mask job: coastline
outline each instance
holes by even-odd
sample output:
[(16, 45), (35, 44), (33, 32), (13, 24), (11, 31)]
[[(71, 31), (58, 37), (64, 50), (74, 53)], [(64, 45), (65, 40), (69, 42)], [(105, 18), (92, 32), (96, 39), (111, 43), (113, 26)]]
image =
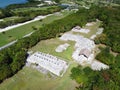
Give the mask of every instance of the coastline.
[(27, 0), (1, 0), (0, 3), (0, 8), (4, 8), (10, 5), (15, 4), (22, 4), (28, 2)]

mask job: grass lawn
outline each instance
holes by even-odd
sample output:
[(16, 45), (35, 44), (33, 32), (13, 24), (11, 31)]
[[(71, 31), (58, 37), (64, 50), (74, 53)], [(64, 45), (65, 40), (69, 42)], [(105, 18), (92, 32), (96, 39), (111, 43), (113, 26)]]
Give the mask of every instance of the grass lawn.
[(56, 7), (58, 6), (46, 6), (42, 7), (30, 7), (29, 9), (27, 8), (18, 8), (13, 10), (14, 13), (19, 12), (31, 11), (32, 9), (32, 11), (41, 10), (47, 10), (49, 8)]
[(61, 13), (64, 14), (60, 16), (58, 15), (52, 15), (48, 17), (41, 21), (37, 21), (24, 25), (10, 30), (5, 32), (4, 34), (2, 33), (0, 33), (0, 46), (2, 46), (14, 40), (18, 39), (31, 32), (34, 31), (32, 27), (33, 26), (37, 27), (38, 28), (42, 26), (43, 24), (47, 24), (53, 22), (55, 20), (60, 19), (70, 14), (71, 13), (73, 12), (71, 11), (66, 11)]
[(23, 17), (15, 16), (11, 16), (13, 17), (7, 17), (2, 19), (5, 21), (17, 20), (18, 19)]
[(67, 41), (67, 43), (71, 44), (70, 45), (67, 50), (61, 53), (59, 53), (55, 52), (55, 50), (57, 47), (58, 46), (62, 44), (66, 43), (66, 42), (62, 41), (60, 41), (60, 40), (56, 38), (57, 39), (53, 39), (45, 40), (40, 42), (34, 47), (29, 50), (32, 50), (33, 52), (40, 51), (46, 53), (48, 53), (59, 57), (64, 59), (68, 61), (71, 61), (72, 60), (72, 56), (71, 58), (72, 54), (73, 50), (74, 52), (74, 42), (69, 41), (68, 43)]
[(73, 81), (70, 77), (71, 70), (72, 68), (77, 66), (77, 64), (76, 63), (72, 63), (66, 73), (65, 73), (63, 77), (59, 77), (51, 78), (46, 75), (43, 74), (36, 70), (31, 68), (25, 67), (15, 75), (7, 80), (6, 80), (1, 84), (0, 85), (0, 90), (75, 90), (75, 88), (77, 85), (77, 84), (74, 80)]
[(49, 75), (45, 75), (36, 70), (31, 68), (25, 67), (21, 70), (15, 75), (7, 80), (4, 81), (0, 86), (0, 90), (75, 90), (75, 88), (77, 85), (77, 84), (74, 80), (73, 81), (70, 77), (71, 70), (72, 68), (77, 66), (77, 63), (72, 60), (71, 55), (74, 48), (74, 46), (73, 48), (74, 42), (67, 42), (71, 45), (65, 52), (61, 53), (57, 53), (55, 52), (55, 48), (59, 45), (64, 43), (64, 42), (57, 39), (49, 39), (51, 40), (46, 40), (39, 42), (36, 46), (29, 50), (38, 51), (40, 51), (52, 54), (53, 55), (55, 55), (59, 57), (63, 58), (69, 62), (70, 62), (70, 65), (67, 71), (63, 76), (64, 77), (58, 77), (52, 78), (47, 76)]

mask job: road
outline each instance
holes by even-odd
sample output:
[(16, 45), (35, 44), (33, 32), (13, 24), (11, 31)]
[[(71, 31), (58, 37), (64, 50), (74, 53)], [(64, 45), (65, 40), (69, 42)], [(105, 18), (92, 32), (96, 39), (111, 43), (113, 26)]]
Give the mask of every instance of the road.
[[(0, 51), (16, 43), (18, 40), (15, 40), (11, 42), (1, 47), (0, 46)], [(30, 36), (34, 31), (30, 33), (25, 35), (25, 36), (22, 37), (24, 38)]]

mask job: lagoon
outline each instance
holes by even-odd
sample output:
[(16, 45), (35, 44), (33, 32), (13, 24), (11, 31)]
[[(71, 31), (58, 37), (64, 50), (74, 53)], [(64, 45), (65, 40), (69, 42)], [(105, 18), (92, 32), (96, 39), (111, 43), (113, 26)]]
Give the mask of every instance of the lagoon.
[(23, 3), (27, 2), (27, 0), (0, 0), (0, 8), (3, 8), (7, 6), (8, 5), (12, 4)]

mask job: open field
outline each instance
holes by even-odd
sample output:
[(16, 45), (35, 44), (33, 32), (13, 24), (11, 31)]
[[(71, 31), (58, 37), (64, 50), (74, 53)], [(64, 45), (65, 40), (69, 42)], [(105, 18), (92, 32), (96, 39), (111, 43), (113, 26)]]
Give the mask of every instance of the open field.
[(65, 43), (61, 41), (60, 41), (57, 39), (49, 39), (51, 40), (47, 40), (41, 41), (41, 42), (36, 45), (38, 46), (33, 47), (32, 50), (35, 51), (39, 51), (48, 53), (64, 58), (69, 62), (70, 62), (70, 65), (67, 71), (63, 76), (64, 77), (52, 77), (48, 75), (44, 75), (35, 69), (30, 68), (26, 67), (25, 67), (14, 76), (9, 79), (4, 81), (0, 86), (0, 90), (75, 90), (75, 88), (77, 85), (77, 84), (74, 80), (73, 81), (70, 77), (71, 70), (72, 68), (77, 66), (77, 63), (72, 60), (71, 56), (73, 49), (73, 42), (69, 42), (71, 45), (65, 52), (61, 53), (56, 53), (54, 49), (60, 44)]
[(9, 21), (16, 20), (20, 18), (21, 18), (23, 17), (13, 16), (12, 17), (8, 17), (1, 19), (4, 21)]
[(16, 12), (21, 12), (29, 11), (33, 10), (31, 11), (42, 10), (47, 10), (48, 8), (57, 7), (55, 6), (47, 6), (45, 7), (29, 7), (29, 9), (27, 8), (18, 8), (13, 10), (14, 14)]
[(62, 12), (62, 15), (59, 15), (55, 14), (48, 17), (41, 21), (37, 21), (24, 25), (10, 30), (5, 32), (6, 33), (0, 33), (0, 46), (2, 46), (12, 41), (18, 39), (23, 37), (21, 36), (23, 36), (33, 31), (34, 31), (32, 27), (34, 26), (34, 27), (38, 28), (42, 26), (43, 24), (47, 24), (53, 22), (53, 21), (64, 17), (70, 14), (71, 13), (73, 12), (70, 11), (69, 11)]
[(70, 45), (67, 50), (61, 53), (57, 53), (55, 50), (57, 47), (58, 46), (62, 44), (66, 43), (66, 42), (62, 41), (61, 41), (58, 39), (51, 39), (49, 40), (45, 40), (40, 42), (34, 47), (29, 50), (32, 50), (34, 52), (38, 51), (51, 54), (62, 58), (68, 61), (71, 61), (72, 59), (71, 54), (72, 56), (72, 52), (74, 49), (73, 45), (74, 47), (74, 42), (69, 41), (68, 43), (67, 41), (67, 43), (71, 44)]
[(31, 68), (25, 67), (15, 75), (11, 78), (10, 79), (3, 82), (0, 86), (0, 90), (74, 90), (75, 88), (76, 85), (77, 87), (77, 83), (73, 80), (71, 79), (69, 75), (70, 75), (71, 72), (70, 72), (73, 67), (77, 66), (77, 64), (76, 63), (72, 63), (67, 71), (62, 78), (60, 77), (56, 77), (52, 78), (47, 75), (43, 75), (43, 74), (36, 70)]
[[(68, 61), (66, 62), (70, 62), (70, 65), (67, 71), (63, 76), (64, 77), (51, 77), (48, 75), (44, 75), (35, 69), (30, 68), (26, 67), (26, 66), (15, 75), (7, 80), (6, 80), (1, 84), (0, 85), (0, 90), (75, 90), (75, 87), (79, 85), (75, 82), (75, 81), (71, 79), (70, 75), (71, 71), (72, 68), (77, 66), (78, 64), (75, 62), (73, 60), (71, 56), (73, 52), (74, 48), (74, 42), (68, 41), (67, 43), (71, 44), (70, 45), (67, 50), (61, 53), (59, 53), (55, 52), (56, 47), (61, 44), (62, 44), (66, 43), (64, 41), (60, 41), (58, 38), (54, 38), (52, 39), (44, 40), (40, 41), (37, 45), (30, 49), (28, 50), (30, 51), (32, 50), (34, 52), (39, 51), (52, 54), (53, 55), (57, 56), (66, 60)], [(92, 26), (86, 27), (85, 28), (91, 29), (90, 33), (91, 33), (90, 35), (88, 34), (87, 33), (85, 37), (89, 37), (91, 35), (96, 33), (98, 26), (99, 28), (100, 23), (97, 22), (97, 23)], [(81, 80), (85, 80), (85, 78), (83, 77), (81, 77)], [(81, 35), (85, 35), (83, 34), (81, 33)]]

